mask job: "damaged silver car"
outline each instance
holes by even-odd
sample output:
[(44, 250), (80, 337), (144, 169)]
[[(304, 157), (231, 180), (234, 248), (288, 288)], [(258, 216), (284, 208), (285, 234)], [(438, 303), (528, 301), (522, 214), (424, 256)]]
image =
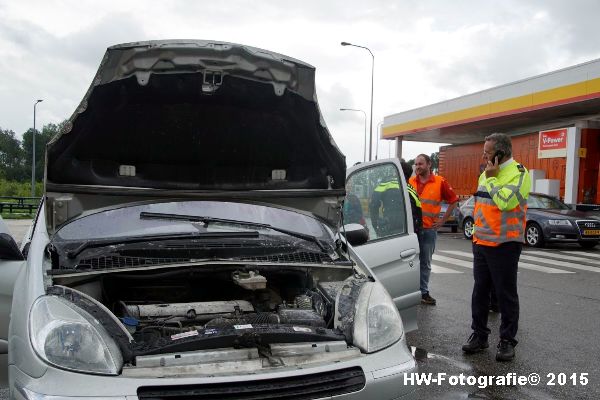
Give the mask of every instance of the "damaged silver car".
[[(8, 379), (11, 398), (18, 399), (289, 399), (384, 399), (415, 398), (415, 388), (404, 384), (404, 376), (417, 370), (404, 336), (407, 330), (416, 329), (416, 306), (419, 302), (417, 248), (406, 190), (397, 190), (392, 204), (366, 205), (382, 178), (393, 179), (405, 188), (397, 160), (382, 160), (346, 171), (345, 159), (333, 141), (323, 121), (316, 98), (313, 67), (290, 57), (246, 46), (211, 41), (157, 41), (110, 46), (85, 97), (62, 132), (47, 146), (44, 202), (20, 249), (0, 225), (0, 357), (3, 379)], [(343, 222), (346, 179), (357, 187), (364, 225)]]

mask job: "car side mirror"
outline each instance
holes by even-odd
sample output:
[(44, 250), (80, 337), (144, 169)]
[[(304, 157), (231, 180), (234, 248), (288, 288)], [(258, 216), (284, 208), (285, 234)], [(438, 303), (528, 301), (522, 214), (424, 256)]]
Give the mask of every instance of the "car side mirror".
[(369, 238), (369, 234), (367, 229), (363, 226), (359, 224), (354, 223), (345, 225), (341, 231), (341, 234), (345, 236), (348, 242), (353, 246), (358, 246), (363, 244), (367, 242)]
[(2, 232), (0, 235), (0, 260), (24, 260), (24, 258), (12, 236), (10, 234)]

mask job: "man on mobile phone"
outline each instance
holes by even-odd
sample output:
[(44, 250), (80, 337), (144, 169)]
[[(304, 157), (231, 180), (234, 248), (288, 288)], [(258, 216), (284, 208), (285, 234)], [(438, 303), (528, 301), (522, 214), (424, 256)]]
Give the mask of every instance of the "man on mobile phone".
[(517, 270), (524, 237), (526, 218), (527, 199), (530, 191), (530, 179), (527, 169), (512, 158), (512, 146), (510, 137), (501, 133), (495, 133), (485, 138), (483, 157), (486, 166), (479, 178), (477, 191), (475, 197), (473, 243), (473, 264), (474, 284), (471, 303), (473, 332), (462, 349), (466, 354), (477, 353), (488, 347), (488, 336), (491, 330), (487, 327), (490, 292), (494, 288), (501, 316), (500, 335), (496, 356), (496, 361), (510, 361), (514, 359), (519, 316), (519, 303), (517, 289)]
[[(436, 305), (436, 300), (430, 295), (428, 286), (431, 270), (431, 262), (434, 251), (437, 238), (437, 229), (443, 226), (451, 215), (456, 206), (458, 201), (458, 197), (448, 182), (441, 176), (432, 174), (432, 163), (430, 157), (424, 154), (419, 154), (415, 159), (415, 171), (416, 175), (410, 178), (409, 182), (416, 190), (421, 202), (423, 229), (418, 234), (420, 249), (420, 289), (422, 298), (420, 303), (430, 305)], [(449, 204), (447, 210), (441, 218), (439, 216), (441, 210), (442, 200)]]

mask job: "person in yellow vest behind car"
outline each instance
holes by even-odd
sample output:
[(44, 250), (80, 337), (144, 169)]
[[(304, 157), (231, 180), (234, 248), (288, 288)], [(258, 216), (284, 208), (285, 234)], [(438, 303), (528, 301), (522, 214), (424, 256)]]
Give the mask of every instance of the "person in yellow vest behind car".
[[(419, 236), (420, 252), (419, 256), (420, 260), (420, 288), (423, 304), (436, 305), (436, 300), (429, 293), (429, 281), (431, 270), (431, 262), (435, 248), (437, 237), (437, 229), (443, 226), (451, 215), (456, 206), (458, 201), (458, 197), (448, 182), (441, 176), (432, 174), (432, 163), (430, 157), (424, 154), (420, 154), (415, 159), (415, 171), (416, 175), (410, 178), (409, 183), (416, 189), (421, 202), (423, 221), (423, 228)], [(442, 204), (442, 200), (449, 204), (447, 209), (441, 219), (439, 216)]]
[(490, 330), (487, 325), (491, 289), (494, 289), (501, 315), (500, 338), (496, 354), (496, 361), (510, 361), (514, 358), (519, 317), (519, 302), (517, 290), (517, 270), (523, 242), (526, 219), (527, 200), (530, 189), (530, 179), (527, 169), (512, 158), (512, 146), (510, 137), (501, 133), (495, 133), (485, 138), (483, 158), (486, 163), (485, 171), (480, 175), (475, 196), (473, 242), (473, 266), (474, 284), (471, 302), (472, 322), (471, 327), (473, 332), (462, 349), (466, 354), (477, 353), (488, 347), (488, 337)]

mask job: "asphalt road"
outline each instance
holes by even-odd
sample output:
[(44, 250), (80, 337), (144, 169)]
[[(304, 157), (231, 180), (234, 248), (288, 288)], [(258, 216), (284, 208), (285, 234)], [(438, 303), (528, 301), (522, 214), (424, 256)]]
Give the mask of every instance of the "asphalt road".
[[(521, 258), (521, 266), (518, 279), (521, 310), (516, 359), (509, 363), (495, 362), (495, 350), (500, 314), (490, 314), (489, 326), (492, 331), (489, 350), (468, 357), (462, 353), (461, 346), (470, 334), (470, 299), (472, 287), (471, 244), (460, 235), (442, 231), (438, 239), (430, 285), (431, 293), (439, 303), (435, 306), (419, 306), (419, 330), (408, 334), (408, 342), (413, 349), (421, 373), (446, 374), (443, 384), (419, 385), (420, 399), (492, 399), (496, 400), (523, 399), (600, 399), (600, 342), (597, 338), (600, 331), (600, 248), (584, 251), (576, 245), (563, 245), (541, 250), (525, 248)], [(527, 377), (537, 373), (542, 381), (537, 385), (519, 385), (479, 387), (468, 383), (466, 377), (506, 376), (510, 374)], [(19, 241), (28, 228), (28, 221), (9, 221), (9, 229)], [(459, 380), (463, 373), (465, 385), (448, 383), (450, 376), (457, 376)], [(0, 387), (0, 400), (8, 399), (8, 390)], [(584, 386), (582, 377), (586, 372), (588, 383)]]
[[(536, 385), (495, 386), (480, 388), (476, 385), (451, 385), (446, 381), (440, 385), (420, 385), (420, 397), (431, 399), (596, 399), (600, 398), (600, 342), (597, 338), (600, 326), (600, 249), (584, 250), (575, 245), (558, 245), (548, 249), (524, 248), (520, 261), (530, 265), (520, 265), (518, 281), (520, 304), (520, 320), (515, 359), (509, 363), (497, 363), (495, 359), (500, 314), (490, 313), (489, 326), (492, 332), (489, 338), (490, 348), (479, 354), (467, 356), (462, 353), (461, 347), (471, 333), (470, 302), (472, 289), (471, 244), (459, 234), (444, 233), (439, 235), (434, 260), (435, 267), (430, 280), (430, 292), (437, 300), (437, 306), (419, 306), (419, 330), (407, 335), (422, 373), (472, 376), (476, 377), (506, 375), (510, 373), (527, 377), (534, 373), (539, 375), (540, 383)], [(584, 387), (581, 373), (588, 373), (588, 382)]]
[(23, 219), (19, 220), (4, 220), (7, 225), (10, 232), (17, 242), (20, 242), (32, 223), (32, 219)]

